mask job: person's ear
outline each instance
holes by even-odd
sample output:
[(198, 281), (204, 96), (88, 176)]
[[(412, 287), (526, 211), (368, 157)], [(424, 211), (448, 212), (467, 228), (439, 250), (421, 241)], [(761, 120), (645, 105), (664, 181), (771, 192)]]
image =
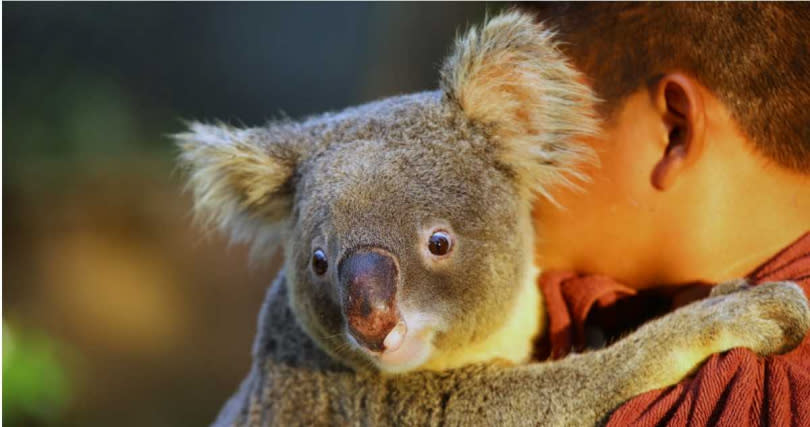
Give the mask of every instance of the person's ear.
[(705, 140), (705, 113), (704, 104), (700, 88), (696, 81), (686, 75), (678, 73), (664, 75), (654, 86), (652, 94), (655, 107), (659, 112), (667, 131), (666, 140), (666, 145), (662, 147), (662, 156), (655, 166), (651, 178), (652, 185), (658, 190), (665, 191), (671, 188), (684, 171), (696, 162), (700, 157), (703, 151)]

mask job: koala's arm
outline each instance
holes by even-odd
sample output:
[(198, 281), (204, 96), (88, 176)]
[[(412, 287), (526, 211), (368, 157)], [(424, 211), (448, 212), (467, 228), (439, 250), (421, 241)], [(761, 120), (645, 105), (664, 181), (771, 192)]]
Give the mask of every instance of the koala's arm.
[[(712, 297), (689, 305), (645, 325), (608, 348), (571, 356), (559, 361), (520, 365), (490, 364), (469, 366), (445, 372), (419, 372), (392, 377), (321, 367), (307, 358), (313, 348), (294, 350), (267, 334), (257, 342), (256, 355), (261, 355), (262, 340), (272, 343), (273, 350), (258, 358), (251, 374), (220, 416), (218, 425), (586, 425), (598, 423), (629, 398), (647, 391), (672, 385), (693, 371), (710, 355), (737, 347), (747, 347), (763, 355), (786, 351), (799, 343), (810, 325), (810, 311), (804, 294), (794, 283), (769, 283), (748, 289), (740, 284), (720, 286)], [(288, 324), (279, 333), (303, 334), (295, 325)], [(277, 322), (270, 330), (282, 325)], [(293, 344), (302, 342), (294, 337)]]

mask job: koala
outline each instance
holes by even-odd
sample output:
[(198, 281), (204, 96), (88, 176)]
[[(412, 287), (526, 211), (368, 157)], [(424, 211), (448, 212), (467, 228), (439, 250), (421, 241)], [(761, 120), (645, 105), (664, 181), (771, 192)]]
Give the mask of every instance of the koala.
[(720, 287), (714, 295), (655, 320), (606, 348), (551, 362), (530, 362), (533, 340), (545, 332), (542, 297), (536, 284), (538, 270), (533, 264), (533, 238), (543, 232), (532, 224), (531, 207), (535, 197), (552, 197), (549, 189), (559, 185), (575, 186), (584, 179), (577, 166), (597, 160), (593, 152), (579, 140), (598, 129), (593, 96), (556, 46), (551, 32), (525, 15), (509, 11), (461, 37), (442, 68), (440, 90), (393, 97), (337, 112), (247, 129), (192, 123), (187, 132), (176, 136), (197, 212), (207, 224), (230, 233), (234, 240), (251, 243), (256, 254), (262, 254), (276, 241), (282, 242), (285, 266), (269, 291), (261, 313), (251, 372), (221, 413), (216, 425), (389, 425), (595, 424), (632, 396), (679, 382), (711, 354), (743, 345), (763, 355), (786, 351), (799, 343), (810, 324), (810, 310), (802, 292), (795, 284), (775, 283), (748, 288), (744, 281)]

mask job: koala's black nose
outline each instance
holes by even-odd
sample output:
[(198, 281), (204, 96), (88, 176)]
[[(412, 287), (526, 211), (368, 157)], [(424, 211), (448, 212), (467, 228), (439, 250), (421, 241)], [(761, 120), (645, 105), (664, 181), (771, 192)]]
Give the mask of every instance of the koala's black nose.
[(384, 340), (401, 319), (396, 304), (396, 296), (398, 277), (398, 268), (393, 256), (386, 251), (374, 248), (355, 252), (340, 263), (338, 272), (340, 281), (343, 287), (343, 310), (347, 320), (349, 331), (360, 344), (373, 351), (385, 351)]

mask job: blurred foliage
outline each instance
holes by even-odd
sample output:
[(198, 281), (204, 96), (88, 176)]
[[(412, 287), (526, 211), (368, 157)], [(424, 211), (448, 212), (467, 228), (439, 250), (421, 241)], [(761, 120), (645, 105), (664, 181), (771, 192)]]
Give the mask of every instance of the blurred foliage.
[(26, 424), (44, 424), (56, 421), (62, 413), (67, 403), (69, 387), (64, 367), (59, 360), (59, 350), (55, 342), (44, 334), (25, 330), (16, 330), (3, 322), (3, 385), (3, 425)]

